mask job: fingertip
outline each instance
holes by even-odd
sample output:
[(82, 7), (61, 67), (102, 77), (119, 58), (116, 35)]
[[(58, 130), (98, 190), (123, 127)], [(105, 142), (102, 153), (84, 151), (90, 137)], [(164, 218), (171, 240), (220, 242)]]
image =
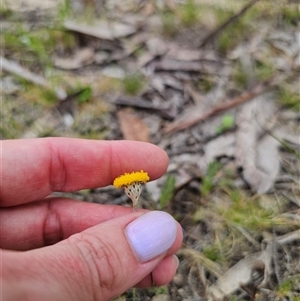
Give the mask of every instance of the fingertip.
[(177, 270), (180, 262), (179, 263), (179, 259), (175, 254), (174, 256), (173, 254), (172, 259), (176, 267), (176, 271)]
[[(145, 142), (137, 141), (119, 140), (121, 141), (110, 141), (111, 151), (111, 168), (114, 178), (126, 172), (132, 172), (134, 171), (143, 170), (149, 173), (150, 181), (156, 179), (160, 177), (166, 172), (169, 162), (169, 158), (165, 150), (154, 144)], [(130, 160), (125, 158), (133, 158)]]
[(125, 232), (128, 242), (130, 245), (139, 262), (146, 262), (158, 256), (167, 252), (177, 239), (178, 235), (178, 228), (177, 223), (172, 216), (162, 211), (150, 211), (141, 216), (126, 226)]
[(136, 287), (143, 288), (149, 287), (152, 286), (162, 286), (168, 284), (174, 277), (178, 268), (179, 264), (179, 260), (177, 256), (176, 255), (173, 255), (166, 257), (157, 265), (153, 271), (137, 284), (136, 283)]
[(175, 240), (173, 244), (169, 249), (167, 253), (167, 256), (173, 255), (174, 254), (179, 250), (181, 246), (183, 241), (184, 233), (181, 225), (177, 222), (177, 235)]
[(179, 265), (179, 260), (177, 256), (176, 255), (172, 255), (172, 256), (167, 257), (154, 269), (152, 273), (153, 283), (156, 286), (160, 286), (168, 284), (174, 277), (176, 273), (177, 269)]
[[(125, 173), (143, 170), (149, 173), (150, 180), (154, 180), (162, 176), (166, 171), (169, 160), (165, 151), (159, 147), (153, 144), (144, 142), (123, 140), (119, 141), (103, 141), (83, 139), (65, 138), (39, 138), (41, 139), (17, 140), (7, 141), (3, 142), (2, 161), (6, 164), (3, 164), (3, 170), (5, 177), (0, 185), (2, 197), (0, 201), (2, 206), (10, 206), (35, 201), (45, 197), (54, 191), (59, 191), (68, 192), (82, 189), (106, 186), (112, 184), (115, 178)], [(13, 151), (18, 148), (18, 153)]]

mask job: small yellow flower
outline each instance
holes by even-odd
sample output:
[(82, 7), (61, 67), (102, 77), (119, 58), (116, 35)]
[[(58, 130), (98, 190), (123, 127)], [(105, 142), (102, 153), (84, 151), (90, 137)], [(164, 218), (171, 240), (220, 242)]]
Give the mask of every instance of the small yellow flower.
[(134, 211), (135, 211), (138, 204), (138, 200), (142, 190), (142, 184), (143, 184), (150, 180), (148, 173), (141, 170), (140, 172), (136, 172), (126, 173), (118, 177), (114, 180), (113, 185), (117, 188), (123, 188), (127, 196), (131, 199), (133, 203), (133, 207)]

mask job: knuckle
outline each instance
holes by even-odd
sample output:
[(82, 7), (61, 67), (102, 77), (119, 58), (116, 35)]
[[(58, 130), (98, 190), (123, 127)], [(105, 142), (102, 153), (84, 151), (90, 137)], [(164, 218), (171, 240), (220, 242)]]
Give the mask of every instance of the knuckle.
[(111, 292), (122, 285), (122, 281), (124, 274), (122, 274), (122, 266), (119, 257), (119, 255), (111, 245), (104, 242), (104, 241), (93, 235), (85, 233), (80, 234), (76, 235), (76, 243), (77, 249), (82, 257), (87, 266), (88, 275), (86, 279), (90, 279), (92, 286), (95, 290), (94, 295), (99, 295), (99, 292), (104, 297), (107, 293), (111, 294)]
[(55, 204), (53, 200), (54, 199), (49, 199), (48, 203), (47, 204), (47, 215), (46, 213), (45, 221), (43, 227), (43, 239), (44, 245), (51, 245), (56, 243), (62, 240), (63, 238), (63, 231), (59, 216), (55, 208)]
[(66, 165), (65, 167), (65, 162), (57, 147), (52, 143), (52, 139), (51, 138), (47, 138), (46, 140), (48, 144), (48, 149), (49, 147), (51, 155), (50, 158), (51, 158), (49, 170), (49, 184), (52, 191), (64, 191), (66, 186), (68, 182), (67, 175), (68, 175)]

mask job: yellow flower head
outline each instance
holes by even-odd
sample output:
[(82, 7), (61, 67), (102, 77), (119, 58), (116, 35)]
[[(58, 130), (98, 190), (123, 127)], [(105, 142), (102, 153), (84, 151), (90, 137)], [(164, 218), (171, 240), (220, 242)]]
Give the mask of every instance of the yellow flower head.
[(148, 173), (141, 170), (140, 172), (136, 172), (126, 173), (118, 177), (114, 180), (113, 185), (117, 188), (122, 188), (129, 185), (133, 183), (145, 183), (150, 180)]
[(142, 184), (143, 184), (150, 180), (148, 173), (141, 170), (140, 172), (136, 172), (126, 173), (118, 177), (114, 180), (113, 185), (117, 188), (123, 188), (127, 196), (131, 199), (133, 203), (133, 208), (135, 212), (138, 202), (138, 200), (142, 190)]

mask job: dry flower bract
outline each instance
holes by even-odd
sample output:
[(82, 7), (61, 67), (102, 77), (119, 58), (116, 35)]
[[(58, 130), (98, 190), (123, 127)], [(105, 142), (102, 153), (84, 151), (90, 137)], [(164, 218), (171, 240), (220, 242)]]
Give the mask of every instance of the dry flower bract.
[(138, 200), (142, 190), (142, 184), (143, 184), (150, 180), (148, 173), (142, 170), (138, 172), (136, 172), (126, 173), (118, 177), (114, 180), (113, 185), (117, 188), (123, 188), (127, 196), (131, 199), (133, 203), (133, 208), (135, 212), (138, 204)]

